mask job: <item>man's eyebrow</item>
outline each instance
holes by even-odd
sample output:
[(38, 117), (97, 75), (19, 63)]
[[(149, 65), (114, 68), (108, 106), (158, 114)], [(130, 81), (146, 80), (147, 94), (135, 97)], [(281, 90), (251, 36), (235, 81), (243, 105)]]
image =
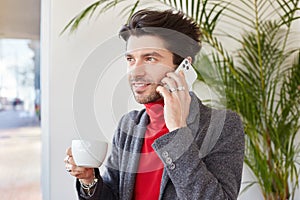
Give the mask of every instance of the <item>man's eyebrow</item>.
[(146, 53), (142, 55), (144, 57), (151, 56), (164, 57), (162, 55), (154, 51), (150, 53)]
[[(140, 56), (145, 57), (151, 56), (164, 57), (162, 55), (157, 52), (153, 51), (153, 52), (143, 54)], [(132, 57), (132, 54), (128, 52), (126, 54), (125, 52), (125, 57)]]
[(127, 57), (132, 57), (132, 54), (128, 53), (125, 53), (124, 56)]

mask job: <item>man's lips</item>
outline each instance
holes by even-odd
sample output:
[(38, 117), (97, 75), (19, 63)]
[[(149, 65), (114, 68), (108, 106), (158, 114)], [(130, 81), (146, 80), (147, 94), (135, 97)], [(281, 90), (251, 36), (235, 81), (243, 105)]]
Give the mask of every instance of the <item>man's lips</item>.
[(132, 88), (133, 88), (135, 92), (141, 92), (147, 89), (147, 87), (151, 85), (151, 83), (141, 82), (132, 82)]
[(138, 82), (133, 82), (132, 85), (138, 87), (146, 86), (151, 84), (152, 83)]

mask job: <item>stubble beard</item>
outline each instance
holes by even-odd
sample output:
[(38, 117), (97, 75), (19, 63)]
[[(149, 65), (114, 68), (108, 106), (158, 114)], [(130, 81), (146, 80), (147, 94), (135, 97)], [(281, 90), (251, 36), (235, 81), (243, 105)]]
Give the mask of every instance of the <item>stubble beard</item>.
[(145, 104), (149, 103), (154, 102), (162, 98), (160, 94), (154, 90), (155, 91), (152, 91), (149, 95), (141, 96), (137, 95), (133, 90), (131, 87), (131, 89), (132, 91), (135, 99), (137, 103), (144, 104)]

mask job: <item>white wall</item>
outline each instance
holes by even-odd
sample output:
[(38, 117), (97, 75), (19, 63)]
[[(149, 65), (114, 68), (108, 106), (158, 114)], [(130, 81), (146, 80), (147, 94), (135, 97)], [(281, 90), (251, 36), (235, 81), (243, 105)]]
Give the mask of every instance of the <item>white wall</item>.
[[(116, 45), (116, 34), (125, 19), (119, 16), (119, 10), (115, 10), (101, 16), (95, 21), (93, 20), (87, 24), (83, 24), (76, 33), (71, 35), (66, 34), (59, 36), (60, 32), (70, 19), (93, 1), (83, 0), (75, 1), (69, 0), (42, 0), (42, 21), (41, 54), (42, 106), (43, 153), (42, 162), (42, 178), (43, 200), (72, 199), (76, 199), (74, 185), (74, 179), (68, 175), (65, 169), (63, 160), (65, 156), (65, 150), (70, 144), (72, 139), (80, 137), (85, 137), (83, 133), (91, 137), (97, 136), (107, 140), (111, 139), (111, 134), (115, 124), (121, 114), (134, 107), (131, 102), (131, 100), (124, 75), (125, 70), (122, 62), (120, 58), (123, 48), (122, 44)], [(240, 200), (261, 199), (261, 196), (257, 188), (253, 188), (248, 192), (241, 196)], [(86, 96), (97, 100), (97, 104), (86, 105), (84, 101)], [(89, 66), (94, 67), (95, 73), (90, 74), (83, 71)], [(105, 61), (109, 60), (110, 56), (114, 56), (112, 66), (104, 65)], [(98, 113), (107, 113), (107, 117), (103, 118)], [(245, 179), (251, 177), (245, 169)], [(123, 105), (124, 95), (125, 97), (125, 109), (121, 109)], [(94, 132), (100, 127), (100, 135)], [(73, 102), (74, 95), (80, 100)], [(96, 82), (96, 88), (89, 87)], [(77, 115), (85, 112), (88, 112), (87, 115)], [(102, 120), (106, 120), (105, 123), (96, 123)], [(89, 76), (92, 78), (86, 78), (86, 83), (82, 80)], [(96, 116), (93, 115), (93, 111), (97, 112)], [(72, 101), (75, 105), (75, 108), (72, 107)], [(80, 121), (74, 122), (74, 118)], [(113, 102), (110, 100), (114, 97)], [(100, 78), (96, 80), (97, 76)]]
[[(80, 29), (73, 35), (64, 34), (63, 37), (59, 35), (62, 29), (72, 17), (93, 1), (83, 0), (75, 1), (69, 0), (42, 0), (42, 23), (41, 54), (42, 104), (43, 108), (42, 119), (42, 127), (43, 133), (42, 140), (43, 144), (42, 175), (43, 200), (72, 199), (76, 199), (74, 187), (74, 179), (68, 175), (65, 169), (63, 160), (65, 156), (65, 150), (70, 144), (72, 139), (79, 137), (75, 129), (74, 117), (72, 107), (72, 101), (74, 86), (78, 74), (82, 64), (92, 50), (99, 44), (117, 33), (122, 21), (118, 15), (119, 11), (110, 12), (110, 15), (103, 15), (94, 22), (93, 20), (88, 24), (82, 25)], [(86, 131), (89, 131), (89, 127), (86, 127)]]

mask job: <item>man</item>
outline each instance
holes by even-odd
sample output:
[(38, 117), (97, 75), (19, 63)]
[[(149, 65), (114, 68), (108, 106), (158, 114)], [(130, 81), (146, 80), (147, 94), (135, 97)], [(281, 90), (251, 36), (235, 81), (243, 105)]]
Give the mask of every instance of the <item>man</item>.
[(169, 199), (192, 200), (205, 199), (214, 200), (237, 199), (240, 187), (244, 153), (244, 134), (240, 118), (234, 112), (214, 110), (203, 105), (193, 92), (189, 92), (185, 77), (182, 71), (178, 74), (174, 72), (183, 59), (187, 57), (190, 63), (201, 49), (199, 28), (192, 20), (184, 16), (181, 12), (141, 10), (133, 15), (127, 25), (122, 28), (120, 35), (126, 42), (126, 52), (125, 56), (128, 64), (128, 78), (132, 91), (137, 102), (146, 105), (144, 110), (130, 112), (121, 118), (113, 139), (112, 152), (108, 159), (104, 173), (101, 177), (98, 169), (83, 168), (76, 166), (72, 157), (71, 149), (67, 149), (67, 156), (65, 160), (67, 170), (77, 178), (76, 186), (79, 198), (94, 200), (103, 199), (142, 200)]

